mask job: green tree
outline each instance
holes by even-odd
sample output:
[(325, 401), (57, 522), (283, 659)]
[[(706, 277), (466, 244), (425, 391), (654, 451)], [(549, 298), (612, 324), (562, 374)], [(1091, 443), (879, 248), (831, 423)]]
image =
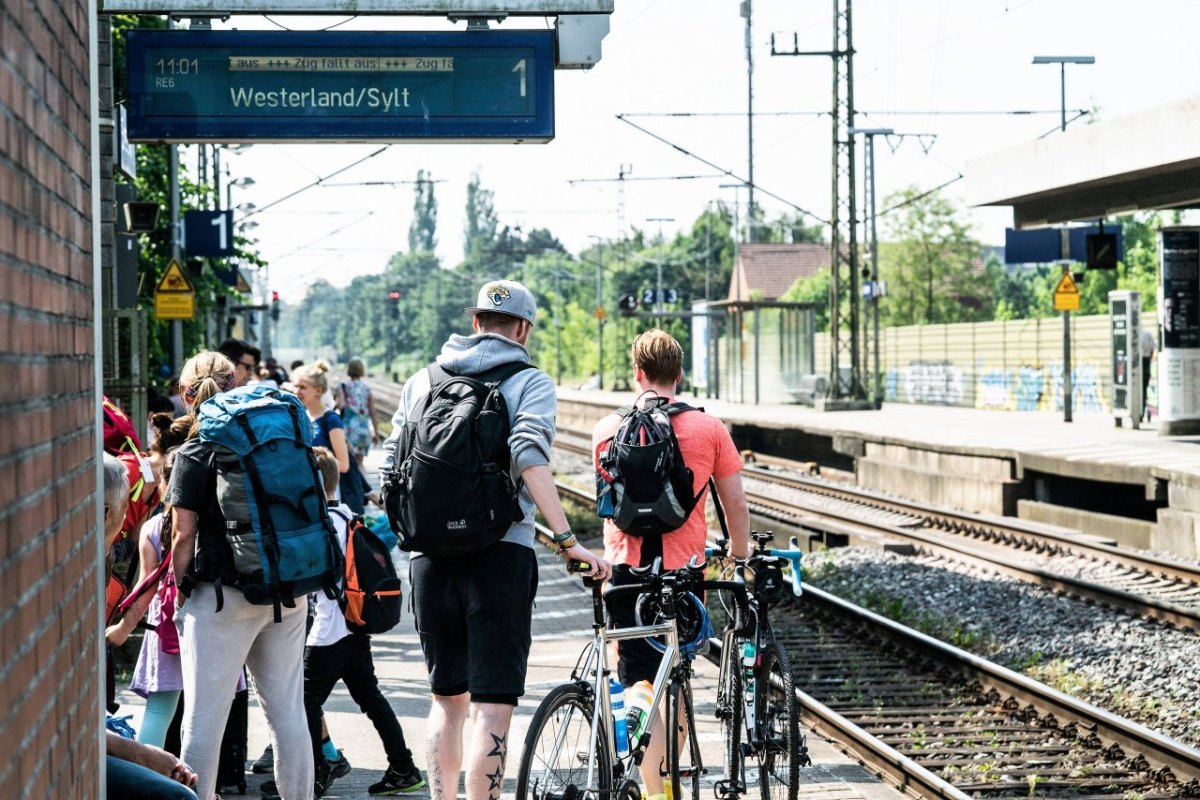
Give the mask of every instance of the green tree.
[(464, 227), (463, 252), (467, 255), (482, 251), (490, 247), (495, 241), (499, 224), (494, 208), (494, 199), (492, 191), (481, 186), (479, 174), (473, 173), (467, 185), (466, 210)]
[(789, 213), (785, 212), (774, 219), (760, 224), (756, 231), (756, 241), (770, 243), (819, 243), (827, 240), (824, 227), (819, 224), (806, 222), (807, 217), (799, 212)]
[(410, 225), (408, 237), (409, 251), (414, 252), (433, 252), (436, 248), (437, 206), (432, 179), (423, 170), (418, 170), (414, 192), (413, 219)]
[(791, 302), (809, 302), (815, 304), (814, 313), (814, 326), (816, 331), (829, 331), (829, 308), (831, 275), (828, 271), (823, 271), (810, 276), (800, 278), (781, 296), (779, 300)]
[(994, 300), (978, 258), (982, 248), (969, 236), (969, 226), (959, 220), (959, 208), (936, 192), (926, 194), (916, 187), (910, 187), (888, 197), (884, 205), (895, 210), (886, 216), (886, 227), (891, 239), (891, 248), (880, 247), (881, 277), (887, 282), (889, 295), (880, 308), (886, 325), (932, 324), (991, 319)]

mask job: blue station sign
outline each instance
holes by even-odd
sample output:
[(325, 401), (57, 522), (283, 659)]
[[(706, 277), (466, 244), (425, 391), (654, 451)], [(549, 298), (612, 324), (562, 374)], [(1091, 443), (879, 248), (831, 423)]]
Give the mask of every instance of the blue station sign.
[(173, 31), (128, 31), (128, 138), (137, 142), (440, 142), (548, 142), (554, 137), (554, 33), (548, 31), (399, 32)]

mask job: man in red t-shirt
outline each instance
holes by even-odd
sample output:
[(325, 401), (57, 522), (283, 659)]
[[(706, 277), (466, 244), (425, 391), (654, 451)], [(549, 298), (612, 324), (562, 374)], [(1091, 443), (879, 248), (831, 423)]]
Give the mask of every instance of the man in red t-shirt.
[[(699, 410), (673, 414), (670, 418), (685, 463), (693, 472), (693, 497), (703, 492), (711, 476), (725, 511), (730, 537), (730, 554), (741, 559), (749, 555), (749, 512), (740, 477), (742, 466), (740, 455), (722, 421)], [(661, 535), (632, 536), (619, 530), (610, 518), (604, 521), (605, 559), (614, 564), (613, 577), (614, 586), (636, 582), (629, 568), (647, 565), (661, 555), (664, 571), (681, 567), (697, 554), (703, 561), (708, 529), (705, 516), (706, 500), (703, 496), (680, 528)], [(677, 340), (661, 330), (652, 329), (637, 336), (632, 346), (634, 378), (639, 394), (637, 402), (662, 398), (668, 403), (675, 402), (675, 390), (682, 378), (683, 351)], [(619, 676), (627, 688), (642, 680), (653, 682), (662, 656), (641, 639), (619, 641)], [(648, 800), (663, 800), (664, 784), (658, 767), (664, 755), (662, 720), (657, 721), (643, 762), (651, 768), (641, 771)], [(615, 412), (598, 421), (592, 435), (594, 466), (599, 467), (599, 457), (619, 428), (623, 418)], [(611, 602), (610, 613), (618, 627), (635, 625), (632, 596)]]

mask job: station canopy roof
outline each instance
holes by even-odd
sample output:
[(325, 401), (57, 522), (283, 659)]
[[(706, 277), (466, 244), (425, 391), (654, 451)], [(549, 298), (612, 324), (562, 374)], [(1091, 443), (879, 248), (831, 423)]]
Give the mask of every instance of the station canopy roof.
[(1015, 227), (1033, 227), (1079, 220), (1092, 220), (1140, 209), (1200, 208), (1200, 96), (1155, 107), (1133, 114), (1078, 127), (968, 162), (966, 200), (971, 206), (1012, 206)]

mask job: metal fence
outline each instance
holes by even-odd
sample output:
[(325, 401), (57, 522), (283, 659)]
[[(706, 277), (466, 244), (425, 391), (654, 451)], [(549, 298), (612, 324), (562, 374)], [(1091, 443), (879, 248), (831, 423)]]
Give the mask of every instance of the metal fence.
[[(1039, 319), (890, 328), (882, 331), (881, 354), (887, 401), (1019, 411), (1057, 411), (1062, 409), (1062, 348), (1063, 326), (1061, 317)], [(1111, 325), (1109, 315), (1071, 316), (1073, 411), (1078, 414), (1106, 414), (1111, 412)], [(816, 364), (828, 364), (829, 351), (828, 334), (816, 334)], [(1154, 384), (1151, 380), (1150, 404), (1156, 403)]]

